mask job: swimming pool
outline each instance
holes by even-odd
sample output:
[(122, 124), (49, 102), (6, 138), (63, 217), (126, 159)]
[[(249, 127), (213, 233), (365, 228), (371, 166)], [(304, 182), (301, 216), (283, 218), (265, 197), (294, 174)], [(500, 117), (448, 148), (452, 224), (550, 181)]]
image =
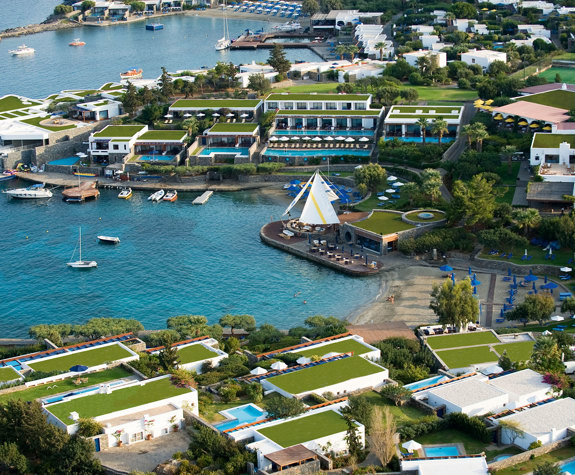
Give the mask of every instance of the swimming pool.
[(53, 160), (47, 163), (50, 165), (61, 166), (68, 166), (75, 165), (80, 159), (76, 156), (71, 156), (73, 157), (68, 157), (60, 159)]
[[(393, 136), (389, 137), (385, 136), (385, 141), (388, 141), (396, 139), (403, 142), (416, 143), (422, 143), (422, 137), (395, 137)], [(438, 143), (438, 137), (430, 137), (426, 136), (426, 143)], [(450, 143), (456, 139), (449, 137), (442, 137), (442, 143)]]
[(140, 156), (139, 161), (150, 161), (155, 162), (166, 161), (170, 161), (174, 160), (175, 156), (173, 155), (161, 155), (157, 154), (159, 155), (144, 155)]
[(344, 156), (348, 155), (351, 156), (370, 156), (371, 152), (370, 150), (362, 149), (311, 149), (307, 150), (293, 149), (269, 149), (265, 152), (264, 156), (289, 157), (303, 157)]
[(424, 447), (424, 452), (426, 457), (438, 457), (457, 456), (461, 455), (457, 446), (453, 445), (445, 445), (447, 446), (428, 447)]
[[(69, 393), (59, 395), (43, 399), (44, 404), (48, 404), (61, 401), (65, 398), (95, 391), (99, 391), (100, 386), (93, 386), (87, 388), (76, 390)], [(108, 383), (111, 386), (115, 386), (124, 383), (124, 381), (120, 380), (119, 381), (115, 381)]]
[(575, 460), (572, 460), (572, 461), (565, 464), (560, 465), (560, 469), (562, 470), (562, 474), (563, 473), (575, 474)]
[(494, 458), (493, 461), (501, 461), (509, 458), (513, 456), (512, 455), (506, 454), (501, 454), (503, 455), (499, 455)]
[(224, 411), (220, 411), (220, 414), (224, 415), (229, 420), (216, 425), (216, 428), (221, 431), (232, 429), (241, 425), (255, 422), (266, 418), (267, 413), (259, 408), (258, 406), (251, 404), (245, 404), (247, 405), (240, 406)]
[(434, 377), (428, 378), (427, 379), (404, 385), (405, 388), (412, 391), (420, 389), (440, 382), (449, 378), (443, 375), (439, 375)]
[(198, 154), (201, 156), (206, 156), (214, 154), (222, 154), (239, 155), (248, 156), (249, 152), (249, 148), (239, 148), (231, 147), (227, 148), (223, 147), (206, 147)]
[(374, 130), (319, 130), (311, 129), (313, 130), (306, 129), (308, 130), (276, 130), (272, 135), (299, 135), (303, 136), (307, 135), (312, 136), (318, 135), (325, 136), (374, 136)]

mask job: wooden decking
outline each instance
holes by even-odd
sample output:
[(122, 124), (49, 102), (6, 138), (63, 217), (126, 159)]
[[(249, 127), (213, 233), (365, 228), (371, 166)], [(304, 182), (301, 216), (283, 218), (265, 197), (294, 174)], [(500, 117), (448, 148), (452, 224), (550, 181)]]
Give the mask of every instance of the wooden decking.
[(78, 186), (69, 188), (62, 191), (63, 198), (66, 200), (81, 201), (88, 199), (94, 199), (99, 198), (100, 192), (97, 188), (97, 181), (91, 181), (82, 183)]
[[(312, 43), (311, 40), (318, 36), (315, 34), (283, 33), (266, 33), (268, 34), (250, 35), (243, 35), (241, 36), (231, 44), (231, 49), (272, 49), (277, 44), (279, 44), (285, 48), (299, 48), (312, 46), (316, 46), (323, 43)], [(269, 41), (278, 38), (309, 38), (310, 42), (279, 42)]]

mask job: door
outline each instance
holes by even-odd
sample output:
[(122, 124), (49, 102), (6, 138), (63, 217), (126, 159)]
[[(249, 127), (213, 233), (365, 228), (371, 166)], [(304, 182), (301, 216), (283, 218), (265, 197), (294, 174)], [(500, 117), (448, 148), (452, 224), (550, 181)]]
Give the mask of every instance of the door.
[(100, 439), (99, 437), (94, 439), (95, 449), (96, 453), (97, 452), (101, 451), (100, 443)]

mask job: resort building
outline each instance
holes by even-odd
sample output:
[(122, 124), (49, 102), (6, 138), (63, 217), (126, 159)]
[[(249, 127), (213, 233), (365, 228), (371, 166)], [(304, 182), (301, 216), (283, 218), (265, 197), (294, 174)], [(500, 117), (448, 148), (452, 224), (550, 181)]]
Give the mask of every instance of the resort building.
[(575, 400), (571, 398), (563, 398), (538, 405), (519, 411), (509, 411), (510, 415), (501, 416), (497, 415), (490, 418), (497, 425), (503, 421), (516, 423), (524, 433), (517, 437), (507, 429), (502, 428), (500, 438), (502, 444), (513, 444), (527, 451), (530, 445), (540, 440), (543, 446), (572, 436), (575, 431)]
[[(386, 35), (384, 34), (382, 25), (360, 24), (356, 26), (354, 34), (354, 39), (362, 54), (371, 59), (386, 58), (390, 57), (394, 54), (393, 42), (388, 40)], [(382, 43), (385, 45), (381, 50), (375, 46)]]
[(440, 42), (440, 37), (437, 35), (422, 35), (420, 38), (422, 45), (424, 49), (433, 49), (434, 45)]
[(192, 164), (208, 165), (216, 163), (245, 163), (253, 161), (254, 156), (259, 144), (259, 127), (257, 123), (224, 123), (220, 122), (213, 125), (210, 129), (206, 130), (202, 136), (198, 136), (197, 140), (190, 148), (194, 153), (189, 157)]
[(544, 25), (538, 25), (524, 24), (517, 26), (519, 32), (532, 36), (536, 36), (543, 37), (550, 39), (551, 35), (551, 30), (546, 29)]
[(331, 10), (328, 14), (320, 13), (316, 13), (311, 18), (311, 26), (313, 31), (324, 33), (335, 33), (346, 26), (353, 26), (360, 23), (366, 23), (368, 24), (379, 23), (382, 12), (359, 12), (359, 10)]
[(452, 22), (452, 27), (456, 30), (462, 32), (467, 32), (467, 31), (469, 27), (469, 23), (474, 21), (475, 20), (465, 19), (453, 19)]
[(138, 138), (145, 134), (148, 130), (148, 126), (144, 125), (108, 125), (103, 130), (90, 134), (88, 151), (93, 162), (103, 164), (120, 163), (124, 163), (126, 157), (133, 152), (133, 148)]
[[(531, 182), (528, 187), (526, 197), (529, 207), (538, 209), (544, 211), (560, 210), (562, 208), (569, 209), (574, 203), (568, 199), (571, 196), (575, 196), (575, 181), (565, 182), (546, 181), (540, 182)], [(562, 178), (568, 178), (565, 174)]]
[(474, 64), (478, 64), (484, 69), (482, 70), (487, 70), (493, 62), (498, 61), (507, 62), (507, 57), (506, 53), (497, 51), (487, 50), (481, 50), (473, 49), (461, 54), (461, 61), (469, 65)]
[(403, 54), (403, 57), (407, 62), (410, 66), (417, 67), (418, 63), (417, 62), (419, 58), (423, 57), (427, 57), (436, 67), (441, 68), (446, 67), (447, 63), (447, 56), (445, 52), (423, 50), (415, 51)]
[(410, 25), (411, 31), (421, 34), (428, 34), (426, 35), (433, 34), (435, 31), (435, 27), (432, 25)]
[(471, 455), (466, 457), (460, 456), (451, 458), (447, 457), (429, 458), (415, 458), (403, 459), (400, 461), (402, 473), (407, 473), (421, 475), (489, 475), (488, 465), (484, 455)]
[(173, 162), (177, 165), (186, 146), (186, 140), (188, 136), (186, 130), (149, 130), (138, 137), (134, 143), (134, 154), (140, 162)]
[(420, 126), (416, 123), (419, 119), (424, 118), (428, 119), (429, 126), (426, 132), (426, 143), (437, 143), (440, 137), (433, 137), (430, 130), (433, 120), (438, 119), (442, 119), (446, 121), (448, 126), (448, 132), (442, 138), (443, 143), (454, 141), (459, 131), (459, 127), (463, 110), (463, 106), (415, 106), (393, 105), (390, 110), (384, 121), (384, 128), (385, 140), (389, 140), (395, 138), (406, 141), (421, 142), (423, 140)]
[(489, 29), (488, 29), (486, 24), (478, 23), (476, 23), (471, 25), (471, 32), (477, 35), (488, 35), (489, 33)]
[(130, 445), (147, 439), (159, 437), (180, 429), (184, 426), (184, 409), (198, 416), (198, 394), (196, 390), (188, 387), (180, 387), (171, 381), (171, 374), (155, 378), (113, 386), (106, 384), (101, 385), (99, 392), (86, 395), (65, 396), (61, 401), (46, 405), (43, 408), (49, 422), (64, 430), (69, 434), (75, 434), (78, 429), (78, 421), (82, 418), (92, 418), (103, 426), (103, 434), (95, 438), (96, 451), (124, 444)]
[(203, 119), (207, 115), (215, 118), (225, 116), (231, 122), (246, 122), (256, 119), (260, 114), (262, 107), (262, 100), (238, 99), (179, 99), (169, 107), (169, 112), (176, 117), (187, 118), (193, 115)]
[(520, 6), (525, 9), (527, 8), (532, 9), (530, 8), (536, 9), (542, 11), (543, 15), (548, 15), (553, 12), (556, 7), (553, 3), (540, 0), (524, 0), (520, 2)]
[(97, 121), (109, 119), (117, 116), (123, 114), (122, 103), (118, 101), (108, 99), (97, 101), (84, 103), (75, 105), (71, 111), (71, 116), (79, 120), (86, 121)]
[[(179, 359), (178, 368), (182, 368), (190, 371), (194, 371), (199, 374), (202, 372), (202, 368), (204, 364), (208, 364), (212, 367), (217, 367), (220, 361), (228, 356), (228, 354), (216, 348), (219, 342), (213, 338), (205, 336), (179, 342), (173, 344), (172, 347), (177, 349), (178, 361)], [(147, 352), (156, 355), (165, 347), (160, 346), (146, 350)]]
[(530, 166), (540, 166), (539, 173), (545, 181), (575, 182), (575, 134), (558, 134), (535, 133), (533, 137), (530, 152)]

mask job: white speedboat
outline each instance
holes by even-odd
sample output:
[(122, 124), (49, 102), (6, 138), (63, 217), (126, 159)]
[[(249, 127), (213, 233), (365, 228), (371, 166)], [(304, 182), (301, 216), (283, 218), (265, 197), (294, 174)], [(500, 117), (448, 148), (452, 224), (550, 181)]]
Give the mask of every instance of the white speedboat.
[[(81, 228), (79, 228), (79, 260), (75, 261), (68, 262), (66, 266), (73, 268), (87, 269), (92, 268), (97, 268), (97, 261), (90, 261), (82, 260), (82, 239)], [(72, 258), (73, 260), (75, 249)]]
[(118, 237), (107, 236), (99, 235), (97, 237), (100, 242), (108, 244), (116, 244), (120, 243), (120, 238)]
[(3, 192), (12, 198), (19, 199), (34, 199), (49, 198), (53, 196), (53, 194), (50, 190), (45, 188), (43, 184), (37, 184), (26, 188), (22, 188), (7, 190)]
[(132, 196), (132, 189), (130, 188), (123, 188), (118, 195), (118, 198), (121, 199), (130, 199)]
[(293, 21), (289, 21), (289, 22), (279, 25), (274, 26), (273, 29), (280, 31), (284, 31), (284, 32), (297, 30), (301, 28), (301, 24), (299, 22)]
[(27, 55), (34, 54), (36, 50), (23, 44), (18, 47), (18, 48), (14, 50), (10, 50), (9, 53), (14, 56)]
[(151, 194), (148, 198), (148, 200), (154, 202), (158, 202), (162, 200), (165, 194), (165, 191), (162, 189)]

